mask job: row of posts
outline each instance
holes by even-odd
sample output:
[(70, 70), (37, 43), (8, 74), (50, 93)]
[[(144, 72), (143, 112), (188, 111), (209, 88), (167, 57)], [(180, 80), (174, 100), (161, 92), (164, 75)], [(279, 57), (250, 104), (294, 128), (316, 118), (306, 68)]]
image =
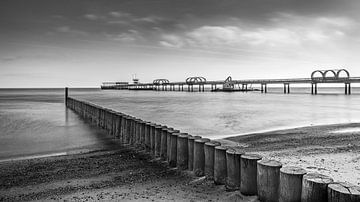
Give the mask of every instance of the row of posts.
[(148, 153), (154, 158), (159, 158), (163, 161), (166, 161), (170, 167), (175, 167), (180, 170), (187, 170), (192, 171), (198, 177), (205, 176), (209, 179), (213, 180), (216, 185), (225, 185), (227, 190), (232, 191), (238, 190), (244, 195), (258, 195), (260, 201), (278, 201), (282, 202), (297, 201), (302, 201), (307, 202), (314, 201), (318, 202), (327, 201), (333, 202), (337, 201), (360, 202), (360, 187), (346, 183), (334, 183), (332, 179), (324, 175), (313, 173), (308, 173), (303, 169), (296, 167), (283, 167), (280, 162), (263, 158), (259, 155), (255, 154), (248, 154), (237, 148), (222, 146), (219, 142), (197, 136), (193, 136), (186, 133), (182, 133), (178, 130), (165, 126), (149, 122), (86, 102), (67, 97), (66, 100), (67, 107), (73, 110), (82, 117), (90, 121), (94, 124), (104, 129), (113, 137), (122, 144), (136, 147)]

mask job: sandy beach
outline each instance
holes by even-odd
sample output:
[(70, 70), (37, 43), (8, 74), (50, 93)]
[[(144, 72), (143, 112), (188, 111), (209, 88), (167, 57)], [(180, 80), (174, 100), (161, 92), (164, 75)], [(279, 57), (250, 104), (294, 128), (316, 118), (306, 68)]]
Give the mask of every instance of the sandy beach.
[[(0, 163), (0, 201), (27, 200), (59, 200), (82, 201), (92, 200), (153, 201), (167, 201), (171, 200), (182, 201), (258, 201), (256, 196), (252, 197), (245, 197), (238, 192), (227, 192), (224, 186), (215, 186), (212, 181), (196, 177), (190, 172), (181, 172), (167, 167), (166, 163), (155, 160), (151, 160), (147, 154), (133, 148), (124, 147), (118, 144), (113, 144), (109, 149), (80, 154), (5, 162)], [(229, 138), (221, 142), (240, 147), (249, 153), (257, 153), (269, 158), (279, 160), (285, 165), (295, 165), (304, 168), (310, 172), (318, 172), (331, 176), (336, 180), (348, 182), (359, 185), (360, 179), (360, 169), (359, 165), (360, 155), (359, 145), (360, 141), (359, 131), (360, 127), (359, 123), (342, 125), (333, 125), (298, 128), (288, 130), (274, 131), (261, 134), (254, 134)]]
[(149, 160), (149, 156), (135, 150), (118, 146), (121, 148), (104, 151), (96, 151), (91, 153), (52, 157), (9, 162), (4, 162), (0, 164), (0, 201), (62, 200), (77, 201), (111, 200), (116, 201), (219, 201), (236, 201), (247, 202), (258, 201), (256, 196), (248, 197), (243, 196), (238, 192), (226, 192), (225, 186), (215, 186), (213, 182), (209, 181), (204, 178), (198, 178), (189, 172), (180, 172), (175, 169), (170, 169), (165, 163), (155, 160)]
[(336, 181), (345, 181), (356, 185), (360, 185), (360, 123), (351, 123), (349, 124), (342, 124), (328, 125), (305, 127), (254, 134), (228, 138), (226, 139), (234, 142), (248, 153), (255, 153), (260, 154), (267, 158), (274, 159), (282, 162), (284, 166), (298, 166), (303, 168), (310, 172), (316, 172), (330, 176)]

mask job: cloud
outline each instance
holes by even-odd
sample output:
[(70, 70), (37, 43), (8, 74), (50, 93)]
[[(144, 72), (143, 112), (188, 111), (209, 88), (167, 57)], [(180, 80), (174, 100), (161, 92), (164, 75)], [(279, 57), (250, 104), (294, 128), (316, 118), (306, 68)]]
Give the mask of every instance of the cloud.
[(103, 18), (103, 17), (93, 14), (85, 14), (83, 17), (89, 20), (98, 20)]
[(180, 48), (184, 46), (185, 44), (185, 43), (181, 37), (174, 35), (167, 34), (169, 35), (164, 35), (162, 36), (163, 40), (160, 41), (159, 44), (164, 47), (171, 48)]
[(112, 17), (116, 18), (129, 17), (131, 16), (131, 14), (126, 12), (118, 11), (111, 11), (113, 12), (109, 12), (109, 15)]
[(240, 47), (282, 47), (289, 47), (300, 46), (306, 44), (319, 44), (330, 43), (344, 39), (347, 35), (347, 31), (353, 30), (356, 24), (352, 19), (341, 17), (308, 17), (293, 15), (285, 13), (280, 13), (275, 17), (270, 19), (267, 24), (249, 25), (241, 22), (241, 19), (237, 24), (232, 17), (233, 25), (221, 26), (207, 25), (201, 26), (181, 33), (171, 34), (163, 34), (159, 41), (159, 45), (167, 47), (205, 47), (222, 48), (231, 47), (235, 48)]
[(64, 33), (72, 35), (81, 36), (85, 36), (89, 34), (90, 33), (88, 33), (84, 31), (79, 30), (71, 28), (68, 26), (61, 26), (56, 28), (55, 27), (55, 31), (59, 33)]
[(141, 40), (145, 40), (144, 39), (140, 33), (136, 30), (127, 30), (127, 32), (123, 32), (119, 34), (111, 34), (105, 33), (105, 35), (108, 39), (116, 41), (128, 43), (137, 41)]

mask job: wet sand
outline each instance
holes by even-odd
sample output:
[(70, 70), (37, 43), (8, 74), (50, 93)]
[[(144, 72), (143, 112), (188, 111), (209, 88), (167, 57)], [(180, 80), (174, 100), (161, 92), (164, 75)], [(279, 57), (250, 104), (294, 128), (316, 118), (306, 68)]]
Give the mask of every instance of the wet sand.
[[(249, 153), (258, 153), (268, 158), (277, 160), (283, 163), (284, 166), (298, 166), (303, 168), (310, 172), (318, 172), (330, 176), (336, 181), (345, 181), (356, 185), (360, 185), (360, 123), (352, 123), (350, 124), (341, 124), (317, 126), (306, 127), (284, 130), (273, 131), (259, 134), (253, 134), (227, 138), (226, 140), (234, 141), (236, 145), (242, 148)], [(229, 144), (235, 144), (230, 142), (226, 142)]]
[(81, 154), (8, 162), (0, 163), (0, 201), (57, 200), (84, 201), (104, 200), (125, 201), (236, 201), (245, 202), (258, 201), (256, 196), (250, 197), (243, 196), (238, 192), (226, 192), (224, 186), (215, 186), (214, 183), (203, 178), (197, 178), (190, 172), (180, 172), (175, 169), (168, 168), (165, 163), (158, 161), (151, 161), (147, 154), (136, 152), (127, 148), (121, 147), (120, 149), (104, 151), (98, 151), (85, 154)]
[[(246, 197), (237, 192), (226, 192), (224, 186), (215, 186), (212, 181), (196, 177), (190, 172), (179, 172), (175, 169), (170, 169), (165, 163), (151, 159), (147, 154), (114, 143), (105, 150), (95, 151), (88, 153), (5, 162), (0, 163), (0, 201), (7, 200), (65, 200), (76, 201), (97, 200), (148, 201), (167, 201), (171, 200), (182, 201), (257, 201), (257, 197)], [(360, 123), (353, 124), (320, 126), (299, 128), (233, 137), (222, 140), (223, 144), (235, 145), (250, 153), (258, 153), (268, 158), (279, 160), (285, 165), (294, 165), (302, 167), (309, 171), (322, 173), (331, 176), (336, 180), (348, 182), (359, 185), (360, 179)]]

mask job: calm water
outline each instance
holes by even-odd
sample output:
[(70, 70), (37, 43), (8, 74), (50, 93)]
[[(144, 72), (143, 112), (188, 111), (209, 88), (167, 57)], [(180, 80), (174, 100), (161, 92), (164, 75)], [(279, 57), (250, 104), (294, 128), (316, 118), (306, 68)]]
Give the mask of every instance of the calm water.
[[(343, 95), (343, 88), (337, 88), (319, 89), (320, 94), (315, 96), (308, 94), (309, 88), (302, 88), (292, 89), (292, 94), (283, 95), (281, 89), (270, 88), (268, 94), (262, 94), (258, 92), (214, 93), (209, 92), (199, 93), (177, 92), (131, 91), (102, 91), (98, 89), (70, 89), (70, 96), (90, 101), (140, 118), (145, 120), (167, 125), (189, 133), (214, 138), (220, 138), (240, 134), (284, 128), (335, 123), (360, 122), (360, 93), (360, 89), (353, 89), (353, 95), (349, 96)], [(63, 102), (63, 89), (40, 89), (27, 90), (21, 89), (11, 90), (1, 89), (0, 94), (0, 160), (22, 156), (68, 152), (84, 149), (102, 148), (109, 144), (109, 138), (105, 136), (103, 132), (87, 124), (71, 111), (65, 109)]]

